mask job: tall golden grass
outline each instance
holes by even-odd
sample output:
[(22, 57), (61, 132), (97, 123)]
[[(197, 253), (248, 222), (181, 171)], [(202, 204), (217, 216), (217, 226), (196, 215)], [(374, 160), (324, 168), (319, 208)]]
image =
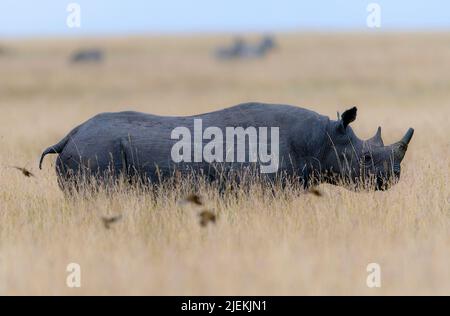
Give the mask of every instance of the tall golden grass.
[[(240, 295), (355, 294), (372, 295), (395, 294), (450, 294), (450, 142), (450, 35), (445, 33), (365, 34), (311, 34), (278, 35), (279, 49), (265, 59), (241, 61), (219, 62), (211, 56), (212, 48), (231, 40), (224, 36), (17, 40), (4, 41), (0, 44), (11, 50), (0, 58), (0, 294), (101, 294)], [(357, 104), (359, 111), (353, 128), (361, 138), (370, 138), (381, 124), (386, 144), (398, 140), (411, 125), (416, 132), (405, 158), (400, 182), (389, 191), (356, 193), (339, 187), (323, 185), (319, 188), (324, 195), (302, 194), (289, 189), (274, 196), (257, 187), (223, 198), (213, 189), (204, 186), (201, 193), (206, 205), (200, 207), (179, 201), (190, 191), (186, 187), (176, 190), (160, 190), (156, 196), (119, 186), (115, 193), (77, 196), (68, 200), (58, 188), (52, 159), (47, 158), (42, 171), (37, 170), (38, 157), (43, 149), (61, 139), (76, 125), (101, 111), (134, 110), (167, 115), (195, 114), (229, 106), (246, 101), (259, 101), (300, 105), (334, 118), (336, 112)], [(83, 47), (98, 47), (106, 51), (106, 62), (96, 65), (71, 65), (67, 60), (73, 51)], [(381, 264), (381, 288), (366, 287), (367, 265), (372, 262)], [(67, 265), (73, 262), (81, 265), (81, 288), (70, 288), (66, 286)], [(199, 226), (199, 213), (205, 207), (218, 215), (215, 223)], [(37, 177), (26, 177), (10, 165), (29, 168)], [(104, 221), (119, 215), (119, 219), (105, 226)]]

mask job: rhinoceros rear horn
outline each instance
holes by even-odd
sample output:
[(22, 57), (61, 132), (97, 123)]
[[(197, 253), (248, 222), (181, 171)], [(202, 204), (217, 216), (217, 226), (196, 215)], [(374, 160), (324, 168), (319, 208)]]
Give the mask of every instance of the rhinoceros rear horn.
[(381, 127), (378, 127), (376, 134), (371, 138), (368, 141), (371, 143), (376, 144), (374, 145), (384, 146), (384, 143), (382, 139), (381, 132)]
[(405, 135), (403, 137), (400, 141), (394, 144), (394, 153), (397, 160), (401, 161), (403, 158), (414, 133), (414, 129), (413, 128), (409, 128)]

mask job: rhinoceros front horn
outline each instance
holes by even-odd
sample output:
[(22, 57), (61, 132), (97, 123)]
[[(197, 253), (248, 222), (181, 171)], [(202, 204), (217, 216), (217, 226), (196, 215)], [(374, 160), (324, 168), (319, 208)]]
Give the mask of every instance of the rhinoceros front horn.
[(407, 149), (410, 142), (414, 133), (414, 129), (413, 128), (409, 128), (405, 135), (403, 137), (400, 141), (392, 145), (394, 147), (393, 149), (396, 160), (401, 161), (403, 159)]
[(414, 133), (414, 129), (413, 128), (409, 128), (408, 130), (400, 142), (406, 145), (407, 146), (412, 138), (412, 137)]

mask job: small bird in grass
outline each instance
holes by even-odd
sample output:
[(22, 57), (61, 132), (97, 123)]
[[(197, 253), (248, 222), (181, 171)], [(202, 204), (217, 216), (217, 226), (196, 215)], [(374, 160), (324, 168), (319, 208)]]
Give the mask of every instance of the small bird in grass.
[(187, 202), (195, 204), (200, 206), (204, 204), (203, 203), (201, 196), (197, 194), (192, 194), (190, 195), (183, 200), (186, 202)]
[(216, 223), (216, 215), (211, 211), (206, 209), (199, 213), (200, 220), (200, 224), (202, 227), (206, 227), (207, 226), (209, 222)]
[(105, 229), (109, 229), (111, 224), (118, 222), (122, 217), (122, 215), (116, 215), (118, 216), (107, 217), (103, 216), (102, 219)]
[(312, 188), (307, 192), (310, 193), (316, 196), (321, 197), (323, 195), (321, 191), (315, 188)]
[(27, 177), (35, 177), (35, 175), (31, 172), (25, 168), (16, 166), (11, 166), (9, 167), (14, 168), (22, 172), (23, 175)]

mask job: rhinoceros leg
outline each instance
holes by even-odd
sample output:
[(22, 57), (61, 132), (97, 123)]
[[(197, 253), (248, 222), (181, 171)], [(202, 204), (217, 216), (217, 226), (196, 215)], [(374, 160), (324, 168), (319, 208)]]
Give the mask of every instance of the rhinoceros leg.
[(58, 184), (62, 191), (69, 194), (73, 193), (73, 190), (78, 191), (79, 189), (80, 179), (77, 171), (73, 167), (67, 160), (74, 159), (70, 155), (68, 156), (61, 152), (58, 156), (56, 160), (56, 168)]
[(138, 153), (138, 149), (134, 147), (131, 137), (124, 137), (119, 140), (119, 154), (120, 164), (116, 165), (118, 173), (117, 172), (116, 176), (122, 176), (128, 183), (133, 184), (147, 184), (151, 181), (149, 171), (145, 167), (141, 165)]

